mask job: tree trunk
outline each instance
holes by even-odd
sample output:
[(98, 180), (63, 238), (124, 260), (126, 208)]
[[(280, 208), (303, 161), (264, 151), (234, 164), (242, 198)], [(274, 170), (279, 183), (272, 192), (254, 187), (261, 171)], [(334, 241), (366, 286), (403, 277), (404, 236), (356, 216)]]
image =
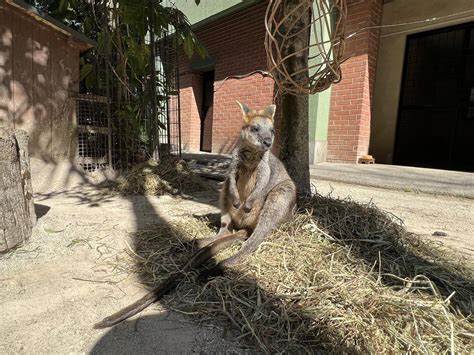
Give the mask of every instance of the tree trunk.
[(286, 94), (282, 97), (281, 142), (280, 157), (297, 187), (298, 195), (308, 195), (310, 192), (309, 153), (308, 112), (308, 96), (295, 96)]
[[(297, 186), (299, 195), (310, 195), (309, 151), (309, 125), (308, 96), (296, 96), (288, 94), (284, 94), (282, 98), (282, 116), (280, 133), (281, 137), (281, 144), (280, 157)], [(293, 11), (300, 4), (301, 0), (284, 0), (283, 16), (289, 15), (286, 21), (289, 27), (281, 29), (288, 32), (286, 33), (294, 35), (291, 42), (282, 47), (282, 56), (283, 58), (292, 53), (298, 52), (302, 49), (307, 47), (309, 42), (309, 31), (304, 29), (309, 28), (310, 14), (303, 5), (299, 10)], [(308, 68), (308, 49), (296, 55), (288, 58), (284, 63), (288, 73), (293, 73)], [(308, 76), (307, 70), (297, 76)], [(299, 79), (296, 75), (294, 79)]]
[(31, 235), (32, 228), (36, 220), (32, 193), (31, 178), (28, 150), (28, 137), (25, 131), (17, 130), (11, 130), (0, 128), (0, 194), (2, 198), (0, 205), (0, 252), (4, 252), (29, 239)]

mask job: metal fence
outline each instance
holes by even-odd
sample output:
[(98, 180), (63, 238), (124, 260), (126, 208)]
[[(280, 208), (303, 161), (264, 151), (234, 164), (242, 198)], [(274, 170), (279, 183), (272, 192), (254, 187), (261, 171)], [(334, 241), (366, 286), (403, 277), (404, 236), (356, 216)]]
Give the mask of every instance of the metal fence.
[[(95, 54), (94, 70), (99, 83), (93, 89), (82, 86), (83, 90), (79, 93), (71, 93), (70, 96), (76, 103), (77, 136), (78, 140), (76, 158), (77, 163), (86, 171), (94, 171), (98, 169), (111, 168), (115, 170), (126, 169), (152, 158), (156, 159), (164, 155), (181, 155), (180, 108), (178, 54), (176, 40), (171, 36), (167, 35), (155, 42), (155, 75), (149, 75), (156, 80), (153, 86), (156, 92), (156, 99), (143, 104), (143, 113), (133, 120), (122, 117), (120, 113), (120, 101), (116, 94), (116, 83), (110, 69), (114, 64), (114, 57), (105, 58), (98, 53)], [(142, 135), (147, 135), (153, 139), (145, 139)]]

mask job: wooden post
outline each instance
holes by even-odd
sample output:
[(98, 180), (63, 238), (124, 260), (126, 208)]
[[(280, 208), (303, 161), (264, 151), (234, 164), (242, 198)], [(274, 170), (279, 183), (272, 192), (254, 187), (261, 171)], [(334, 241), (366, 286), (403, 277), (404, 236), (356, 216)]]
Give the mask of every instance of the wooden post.
[[(309, 150), (309, 127), (308, 96), (296, 96), (289, 94), (284, 94), (281, 101), (282, 114), (280, 134), (281, 140), (281, 144), (280, 157), (287, 169), (289, 174), (296, 184), (299, 195), (308, 195), (310, 191)], [(291, 44), (282, 49), (282, 56), (285, 57), (292, 53), (298, 52), (303, 48), (308, 47), (309, 37), (309, 32), (304, 28), (309, 28), (310, 14), (305, 6), (300, 6), (300, 0), (286, 0), (283, 9), (283, 16), (288, 16), (288, 28), (291, 28), (291, 33), (293, 37)], [(285, 61), (286, 70), (290, 73), (298, 72), (308, 67), (308, 50), (297, 56), (294, 56)], [(300, 75), (308, 75), (307, 71), (303, 71)], [(301, 11), (306, 11), (307, 13), (301, 15)]]
[(0, 252), (8, 251), (20, 243), (30, 239), (32, 228), (36, 221), (33, 198), (28, 150), (28, 137), (25, 131), (0, 128), (0, 195), (2, 198), (0, 205)]

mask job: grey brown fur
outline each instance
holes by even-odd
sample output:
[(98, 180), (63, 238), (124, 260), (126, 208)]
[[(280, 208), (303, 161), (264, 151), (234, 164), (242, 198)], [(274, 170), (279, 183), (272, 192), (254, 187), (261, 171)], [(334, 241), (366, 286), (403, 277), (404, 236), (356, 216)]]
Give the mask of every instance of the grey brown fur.
[(252, 110), (245, 105), (240, 104), (244, 118), (244, 124), (241, 130), (239, 142), (233, 153), (228, 175), (220, 195), (221, 221), (221, 227), (216, 238), (235, 229), (246, 229), (250, 235), (237, 254), (219, 264), (215, 270), (211, 270), (208, 274), (217, 274), (225, 267), (235, 264), (243, 257), (255, 251), (269, 233), (290, 217), (296, 202), (296, 187), (282, 163), (270, 150), (274, 141), (274, 124), (275, 104), (259, 111)]

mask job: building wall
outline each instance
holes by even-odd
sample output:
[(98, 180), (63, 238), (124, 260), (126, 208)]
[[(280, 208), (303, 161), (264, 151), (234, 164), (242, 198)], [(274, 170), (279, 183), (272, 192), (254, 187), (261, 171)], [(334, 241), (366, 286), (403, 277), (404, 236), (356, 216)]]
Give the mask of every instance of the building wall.
[[(31, 160), (33, 186), (36, 192), (45, 191), (47, 186), (51, 186), (52, 180), (61, 161), (71, 162), (75, 158), (77, 141), (75, 134), (76, 120), (74, 102), (68, 98), (70, 91), (78, 91), (79, 75), (79, 49), (64, 35), (7, 5), (0, 6), (0, 126), (25, 130), (29, 136), (29, 152)], [(63, 175), (64, 181), (70, 178), (70, 170), (64, 170)]]
[(195, 25), (200, 23), (202, 21), (212, 21), (213, 17), (218, 16), (222, 16), (222, 13), (237, 11), (242, 8), (256, 4), (262, 0), (223, 0), (201, 1), (198, 6), (194, 0), (166, 0), (166, 5), (169, 6), (174, 5), (186, 15), (191, 24)]
[(199, 114), (201, 106), (202, 92), (201, 88), (202, 78), (199, 73), (192, 73), (189, 69), (183, 72), (183, 66), (189, 67), (189, 63), (184, 56), (184, 54), (181, 54), (181, 63), (179, 64), (181, 72), (180, 75), (180, 97), (181, 119), (181, 140), (183, 149), (187, 151), (198, 151), (200, 144), (200, 114)]
[[(237, 13), (216, 21), (197, 30), (197, 36), (206, 48), (215, 64), (214, 101), (212, 111), (212, 152), (219, 153), (230, 153), (236, 143), (242, 123), (242, 116), (236, 99), (254, 108), (262, 108), (272, 103), (274, 90), (273, 81), (257, 73), (241, 79), (227, 78), (230, 76), (247, 74), (257, 70), (266, 70), (266, 58), (264, 46), (264, 16), (266, 7), (266, 3), (261, 3)], [(203, 59), (195, 55), (191, 60), (181, 54), (180, 67), (182, 139), (185, 150), (194, 151), (199, 150), (200, 127), (201, 83), (202, 70), (193, 70)]]
[[(264, 16), (267, 2), (254, 0), (236, 1), (218, 1), (210, 6), (203, 1), (198, 7), (193, 2), (177, 0), (176, 6), (183, 11), (197, 28), (198, 37), (209, 51), (216, 64), (215, 101), (212, 109), (213, 119), (207, 121), (206, 130), (212, 129), (212, 142), (209, 142), (210, 134), (205, 134), (205, 147), (212, 145), (212, 151), (227, 153), (235, 143), (241, 124), (241, 115), (234, 100), (240, 100), (256, 108), (270, 104), (274, 99), (273, 83), (269, 78), (263, 79), (260, 74), (255, 74), (251, 77), (239, 80), (229, 79), (224, 83), (225, 77), (232, 75), (241, 75), (256, 70), (266, 70), (266, 56), (264, 48)], [(195, 56), (192, 60), (182, 59), (180, 66), (181, 72), (182, 136), (185, 150), (195, 151), (199, 149), (199, 112), (201, 96), (199, 80), (200, 72), (189, 68), (200, 66), (201, 59)], [(330, 90), (310, 97), (309, 124), (310, 163), (325, 161), (326, 153)], [(277, 133), (280, 113), (277, 108), (276, 121)], [(277, 136), (275, 152), (279, 149)], [(232, 16), (227, 13), (237, 11)], [(190, 85), (194, 81), (197, 85)], [(312, 39), (315, 33), (311, 33)]]
[(309, 152), (309, 156), (310, 164), (314, 164), (322, 162), (326, 162), (327, 155), (329, 115), (331, 92), (331, 88), (328, 88), (327, 90), (309, 97), (309, 143), (310, 147)]
[[(356, 163), (359, 157), (368, 153), (371, 118), (371, 103), (374, 92), (375, 74), (377, 61), (379, 29), (375, 28), (362, 31), (347, 39), (345, 55), (349, 59), (342, 64), (342, 81), (332, 87), (328, 134), (327, 161), (334, 162), (347, 162)], [(377, 26), (381, 23), (382, 7), (382, 0), (348, 0), (348, 14), (346, 28), (346, 33), (349, 35), (365, 27)]]
[(75, 113), (74, 104), (68, 97), (68, 90), (78, 90), (79, 74), (79, 49), (72, 46), (63, 35), (49, 28), (9, 7), (0, 7), (0, 125), (27, 130), (30, 137), (30, 156), (48, 161), (69, 158), (74, 158), (76, 140), (74, 136), (75, 120)]
[[(433, 0), (429, 1), (419, 0), (396, 0), (385, 4), (383, 8), (382, 25), (387, 25), (418, 21), (422, 21), (421, 23), (402, 26), (383, 28), (381, 32), (372, 116), (372, 129), (370, 141), (370, 153), (374, 155), (377, 162), (390, 164), (393, 160), (393, 155), (398, 114), (399, 99), (401, 88), (406, 41), (407, 35), (467, 22), (474, 20), (474, 4), (472, 0)], [(422, 20), (442, 17), (460, 12), (464, 13), (446, 18), (428, 22)]]

